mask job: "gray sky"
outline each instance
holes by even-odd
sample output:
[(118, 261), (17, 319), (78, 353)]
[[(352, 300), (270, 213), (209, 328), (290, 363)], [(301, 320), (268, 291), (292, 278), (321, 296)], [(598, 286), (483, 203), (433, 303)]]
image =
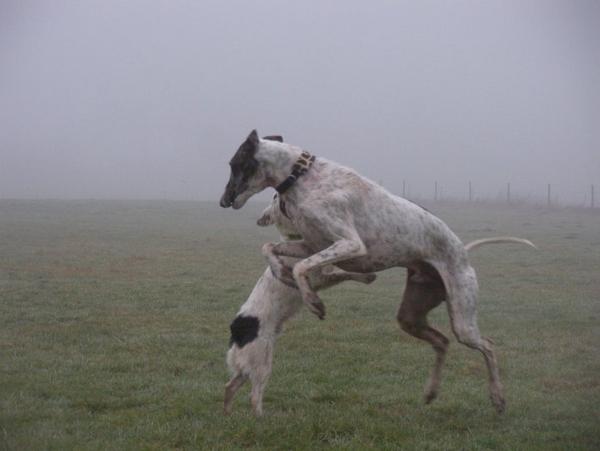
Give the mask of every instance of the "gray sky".
[(104, 0), (100, 1), (0, 0), (0, 198), (155, 198), (218, 200), (228, 176), (227, 162), (252, 127), (262, 134), (283, 134), (287, 141), (352, 167), (400, 195), (404, 178), (412, 195), (432, 196), (434, 180), (438, 180), (445, 196), (465, 196), (467, 180), (472, 180), (476, 195), (497, 196), (510, 180), (514, 195), (545, 197), (546, 183), (552, 183), (559, 201), (583, 202), (592, 182), (600, 187), (600, 2), (571, 0), (455, 1), (196, 1)]

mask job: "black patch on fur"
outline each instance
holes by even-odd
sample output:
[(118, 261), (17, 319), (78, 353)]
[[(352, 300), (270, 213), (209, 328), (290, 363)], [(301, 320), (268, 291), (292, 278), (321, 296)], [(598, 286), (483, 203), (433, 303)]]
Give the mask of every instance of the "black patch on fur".
[(259, 140), (255, 129), (253, 130), (244, 142), (240, 146), (229, 163), (231, 169), (230, 178), (226, 186), (223, 198), (231, 205), (237, 196), (245, 191), (248, 187), (248, 182), (258, 169), (259, 163), (254, 157), (258, 149)]
[(274, 141), (283, 142), (283, 137), (280, 135), (269, 135), (262, 138), (265, 140), (269, 140)]
[(233, 321), (230, 326), (231, 335), (230, 342), (230, 347), (235, 343), (240, 348), (256, 339), (258, 335), (259, 323), (259, 318), (252, 316), (238, 315)]
[(253, 130), (244, 142), (240, 146), (234, 155), (230, 162), (230, 166), (232, 166), (232, 169), (236, 167), (240, 169), (248, 169), (246, 166), (255, 164), (258, 165), (258, 162), (253, 158), (258, 148), (258, 137), (256, 131), (257, 130)]

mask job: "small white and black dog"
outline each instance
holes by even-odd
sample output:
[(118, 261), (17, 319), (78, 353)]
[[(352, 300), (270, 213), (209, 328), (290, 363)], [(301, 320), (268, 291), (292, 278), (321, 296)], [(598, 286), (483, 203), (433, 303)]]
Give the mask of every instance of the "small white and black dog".
[[(262, 413), (262, 403), (265, 388), (271, 373), (275, 340), (281, 331), (283, 323), (292, 317), (303, 305), (299, 290), (286, 285), (275, 277), (268, 266), (264, 273), (259, 279), (247, 300), (241, 307), (230, 326), (231, 334), (230, 347), (227, 353), (227, 363), (232, 376), (225, 389), (224, 410), (227, 415), (231, 412), (233, 399), (236, 392), (248, 379), (251, 383), (251, 402), (254, 413), (259, 417)], [(311, 275), (311, 284), (317, 290), (327, 288), (346, 280), (353, 280), (368, 284), (375, 280), (375, 274), (365, 274), (345, 272), (330, 265)], [(300, 238), (290, 222), (279, 209), (279, 201), (276, 195), (271, 204), (263, 212), (257, 223), (261, 226), (275, 224), (284, 240), (296, 240)], [(293, 265), (298, 259), (286, 259), (287, 263)]]
[[(312, 284), (308, 275), (328, 265), (335, 265), (343, 270), (364, 273), (371, 273), (393, 267), (407, 267), (406, 287), (398, 315), (403, 330), (430, 343), (436, 353), (436, 361), (425, 391), (425, 401), (429, 402), (437, 396), (441, 371), (449, 340), (440, 332), (429, 325), (426, 318), (429, 311), (445, 300), (450, 319), (452, 330), (458, 341), (483, 354), (488, 371), (490, 399), (498, 412), (504, 412), (505, 401), (492, 341), (481, 336), (477, 321), (476, 309), (478, 290), (476, 273), (470, 264), (465, 246), (444, 222), (423, 208), (390, 192), (351, 169), (320, 157), (316, 158), (300, 148), (274, 139), (260, 139), (253, 129), (230, 161), (231, 174), (220, 202), (221, 207), (241, 208), (251, 196), (271, 186), (279, 192), (281, 211), (290, 219), (303, 240), (268, 243), (262, 249), (275, 276), (292, 287), (299, 287), (303, 302), (322, 320), (326, 311)], [(284, 258), (300, 259), (293, 267)]]

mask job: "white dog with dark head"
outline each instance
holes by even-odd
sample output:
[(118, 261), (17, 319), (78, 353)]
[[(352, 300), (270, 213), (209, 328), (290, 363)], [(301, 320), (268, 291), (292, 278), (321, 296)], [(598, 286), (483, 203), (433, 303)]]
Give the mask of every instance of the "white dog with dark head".
[[(252, 195), (268, 187), (276, 188), (280, 197), (280, 206), (303, 240), (267, 243), (262, 250), (276, 276), (288, 285), (299, 287), (303, 302), (322, 320), (325, 309), (308, 276), (331, 264), (347, 271), (369, 273), (400, 266), (408, 269), (406, 286), (398, 317), (403, 329), (418, 338), (428, 341), (436, 351), (436, 362), (425, 391), (427, 403), (437, 396), (441, 370), (449, 340), (440, 332), (429, 325), (426, 316), (430, 310), (445, 300), (454, 334), (460, 342), (483, 353), (488, 370), (490, 398), (499, 413), (506, 407), (496, 359), (490, 340), (481, 336), (477, 322), (476, 308), (478, 289), (476, 274), (470, 264), (465, 246), (443, 221), (418, 205), (390, 193), (382, 187), (358, 174), (353, 170), (322, 158), (315, 158), (300, 148), (277, 140), (260, 139), (254, 129), (241, 145), (230, 162), (231, 174), (220, 203), (222, 207), (241, 208)], [(300, 259), (293, 267), (284, 258)]]

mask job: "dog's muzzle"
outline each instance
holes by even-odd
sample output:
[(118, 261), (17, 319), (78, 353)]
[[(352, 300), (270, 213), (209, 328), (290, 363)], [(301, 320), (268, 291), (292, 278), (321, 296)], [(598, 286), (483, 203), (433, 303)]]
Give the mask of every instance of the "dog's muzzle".
[(226, 191), (221, 198), (219, 203), (221, 207), (226, 208), (231, 207), (234, 201), (236, 196), (235, 193), (230, 193)]

